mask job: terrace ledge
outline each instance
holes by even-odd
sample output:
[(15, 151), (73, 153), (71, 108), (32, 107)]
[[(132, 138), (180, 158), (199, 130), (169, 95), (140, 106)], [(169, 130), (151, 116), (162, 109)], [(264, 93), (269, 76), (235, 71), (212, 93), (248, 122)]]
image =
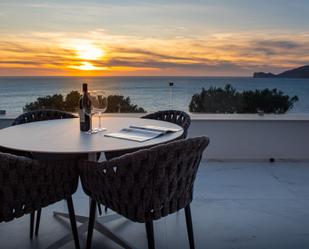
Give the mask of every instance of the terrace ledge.
[[(210, 120), (221, 121), (227, 120), (230, 121), (259, 121), (309, 121), (309, 114), (304, 113), (294, 114), (262, 114), (264, 115), (256, 114), (221, 114), (193, 113), (189, 113), (192, 120), (205, 120), (212, 121)], [(145, 113), (107, 113), (102, 116), (113, 117), (142, 117)], [(0, 115), (0, 120), (12, 120), (21, 114), (7, 114), (5, 115)]]

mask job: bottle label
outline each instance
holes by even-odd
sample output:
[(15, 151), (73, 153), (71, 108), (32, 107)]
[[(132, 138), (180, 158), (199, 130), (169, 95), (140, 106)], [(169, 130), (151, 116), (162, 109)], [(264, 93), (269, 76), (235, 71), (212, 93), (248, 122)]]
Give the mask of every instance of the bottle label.
[(80, 122), (84, 123), (85, 121), (85, 113), (83, 109), (80, 109), (79, 112)]

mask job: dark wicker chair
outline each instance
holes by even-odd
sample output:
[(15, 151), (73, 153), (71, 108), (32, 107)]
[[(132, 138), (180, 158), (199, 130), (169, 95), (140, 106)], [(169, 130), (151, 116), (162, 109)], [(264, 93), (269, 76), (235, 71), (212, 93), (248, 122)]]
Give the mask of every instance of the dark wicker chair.
[[(183, 139), (187, 137), (188, 130), (191, 123), (191, 119), (189, 115), (186, 113), (182, 111), (176, 110), (162, 110), (164, 111), (160, 111), (148, 114), (140, 118), (147, 119), (151, 119), (164, 121), (176, 124), (182, 127), (184, 131), (182, 135), (179, 139)], [(105, 153), (105, 157), (108, 161), (109, 160), (113, 158), (119, 157), (125, 154), (131, 153), (137, 150), (122, 150), (120, 151), (107, 152)], [(101, 216), (102, 212), (101, 209), (99, 204), (99, 213)], [(107, 212), (107, 208), (105, 206), (105, 212)]]
[(21, 124), (34, 122), (48, 120), (60, 119), (77, 118), (76, 116), (70, 113), (57, 110), (45, 109), (41, 110), (39, 110), (27, 112), (23, 114), (18, 117), (13, 121), (12, 125), (19, 125)]
[[(72, 198), (73, 193), (75, 193), (78, 185), (78, 180), (79, 174), (77, 165), (77, 161), (72, 160), (64, 161), (39, 161), (24, 157), (4, 153), (0, 153), (0, 222), (7, 222), (20, 217), (26, 214), (32, 214), (37, 210), (64, 199), (67, 201), (71, 225), (76, 248), (80, 248), (79, 243)], [(30, 237), (33, 233), (33, 229), (34, 217), (31, 215), (31, 226)]]
[(182, 127), (184, 131), (184, 132), (181, 138), (186, 138), (187, 136), (188, 130), (191, 123), (191, 119), (189, 115), (186, 113), (182, 111), (176, 110), (162, 110), (164, 111), (160, 111), (153, 113), (148, 114), (142, 117), (142, 118), (147, 119), (151, 119), (164, 121), (176, 124)]
[[(77, 118), (76, 116), (70, 113), (57, 110), (47, 109), (39, 110), (27, 112), (19, 116), (13, 121), (12, 126), (19, 125), (26, 123), (28, 123), (49, 120), (60, 119)], [(37, 154), (29, 152), (26, 152), (0, 147), (0, 152), (12, 154), (19, 156), (44, 160), (50, 160), (56, 156), (45, 155), (41, 153)], [(37, 236), (39, 227), (41, 213), (41, 209), (37, 209), (37, 215), (35, 235)], [(31, 227), (30, 229), (32, 232), (30, 235), (30, 239), (33, 237), (33, 227), (35, 215), (34, 211), (31, 215)], [(61, 155), (60, 159), (71, 159), (71, 155)], [(57, 155), (56, 158), (60, 158)]]
[(148, 240), (148, 247), (151, 249), (155, 248), (153, 229), (153, 221), (185, 208), (186, 219), (190, 248), (194, 249), (194, 243), (193, 232), (190, 208), (190, 204), (193, 198), (193, 186), (202, 155), (210, 140), (205, 137), (199, 137), (186, 140), (180, 140), (125, 155), (124, 156), (100, 163), (84, 161), (80, 163), (80, 169), (83, 189), (91, 198), (90, 218), (89, 223), (87, 243), (87, 248), (90, 249), (95, 219), (96, 205), (97, 202), (102, 204), (114, 211), (135, 222), (145, 223)]

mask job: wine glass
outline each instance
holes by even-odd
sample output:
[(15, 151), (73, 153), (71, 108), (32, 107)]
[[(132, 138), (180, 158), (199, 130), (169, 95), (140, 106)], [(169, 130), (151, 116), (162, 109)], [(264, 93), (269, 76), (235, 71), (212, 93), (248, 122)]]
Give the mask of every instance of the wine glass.
[(94, 130), (99, 132), (107, 130), (105, 129), (107, 128), (102, 128), (101, 121), (102, 114), (107, 110), (108, 104), (108, 97), (106, 93), (106, 92), (99, 90), (97, 91), (95, 91), (91, 92), (91, 101), (93, 109), (92, 108), (93, 115), (98, 114), (99, 118), (99, 127), (94, 129)]

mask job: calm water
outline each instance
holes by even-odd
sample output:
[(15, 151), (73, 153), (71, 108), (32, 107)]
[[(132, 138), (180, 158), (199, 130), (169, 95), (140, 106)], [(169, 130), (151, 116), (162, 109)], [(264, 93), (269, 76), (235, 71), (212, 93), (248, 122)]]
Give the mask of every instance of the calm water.
[[(291, 96), (297, 95), (300, 100), (290, 112), (295, 113), (309, 113), (309, 79), (257, 79), (246, 77), (235, 77), (231, 78), (227, 77), (218, 77), (214, 78), (208, 77), (0, 77), (0, 109), (5, 109), (7, 113), (14, 114), (21, 113), (24, 105), (37, 99), (35, 98), (62, 92), (63, 96), (74, 89), (80, 91), (82, 82), (88, 82), (90, 90), (105, 90), (109, 94), (118, 94), (131, 97), (132, 102), (142, 107), (148, 111), (170, 108), (170, 105), (175, 108), (182, 110), (188, 110), (188, 105), (193, 94), (200, 92), (203, 87), (208, 88), (211, 86), (223, 86), (226, 84), (231, 84), (238, 90), (260, 89), (267, 88), (276, 88)], [(174, 85), (171, 98), (170, 89), (167, 82), (174, 81)]]

